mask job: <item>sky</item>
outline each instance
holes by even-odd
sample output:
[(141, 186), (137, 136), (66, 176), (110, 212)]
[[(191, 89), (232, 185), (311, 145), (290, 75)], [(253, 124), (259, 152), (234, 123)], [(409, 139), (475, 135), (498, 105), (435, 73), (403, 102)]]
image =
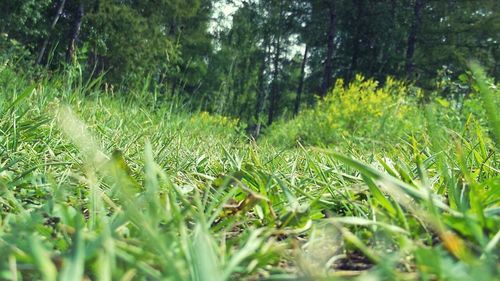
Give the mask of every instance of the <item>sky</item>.
[[(215, 4), (214, 9), (214, 14), (213, 16), (214, 20), (210, 26), (210, 31), (213, 33), (217, 33), (217, 30), (223, 28), (230, 28), (232, 23), (232, 16), (241, 5), (241, 0), (233, 0), (231, 4), (225, 4), (219, 2)], [(298, 53), (301, 54), (304, 52), (305, 46), (306, 45), (301, 44), (297, 45), (291, 45), (289, 50), (285, 55), (290, 58)], [(216, 21), (220, 14), (222, 16), (222, 20)]]
[[(239, 5), (237, 3), (229, 4), (225, 4), (218, 2), (220, 3), (215, 4), (214, 9), (214, 17), (215, 19), (221, 15), (223, 16), (223, 20), (218, 22), (214, 21), (211, 26), (211, 30), (215, 31), (216, 29), (217, 31), (217, 25), (222, 25), (222, 26), (230, 29), (232, 20), (232, 16), (236, 10), (237, 10)], [(240, 1), (236, 1), (234, 2), (238, 2)]]

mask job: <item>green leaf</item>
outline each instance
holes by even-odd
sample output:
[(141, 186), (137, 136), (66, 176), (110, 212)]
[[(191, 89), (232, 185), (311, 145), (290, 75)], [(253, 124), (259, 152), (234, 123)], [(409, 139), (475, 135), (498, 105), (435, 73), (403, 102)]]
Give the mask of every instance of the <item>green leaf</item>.
[(15, 108), (20, 102), (26, 98), (31, 94), (32, 94), (36, 86), (34, 85), (32, 85), (24, 90), (24, 92), (23, 92), (6, 108), (5, 113), (9, 112), (10, 110)]
[(365, 176), (375, 181), (380, 181), (384, 184), (388, 184), (392, 187), (395, 187), (402, 191), (406, 194), (416, 199), (424, 201), (428, 201), (430, 200), (433, 205), (444, 211), (446, 211), (457, 216), (461, 216), (461, 214), (453, 210), (447, 205), (438, 199), (434, 194), (430, 194), (427, 190), (423, 188), (419, 189), (389, 175), (381, 172), (372, 167), (361, 162), (339, 154), (328, 151), (324, 151), (331, 155), (336, 159), (356, 169)]
[(84, 243), (83, 232), (82, 228), (81, 215), (79, 214), (75, 220), (77, 225), (76, 227), (76, 231), (72, 238), (72, 245), (69, 257), (65, 258), (63, 262), (64, 263), (63, 267), (61, 271), (60, 280), (82, 280), (84, 275), (85, 252)]
[(51, 260), (50, 252), (43, 247), (38, 238), (33, 235), (30, 239), (31, 254), (32, 253), (35, 260), (35, 263), (38, 269), (41, 273), (44, 281), (57, 281), (57, 270), (55, 266)]
[(364, 175), (362, 177), (364, 181), (367, 185), (372, 195), (376, 201), (378, 203), (388, 211), (391, 216), (395, 216), (397, 213), (396, 209), (393, 207), (391, 203), (384, 195), (380, 190), (376, 184), (368, 177)]

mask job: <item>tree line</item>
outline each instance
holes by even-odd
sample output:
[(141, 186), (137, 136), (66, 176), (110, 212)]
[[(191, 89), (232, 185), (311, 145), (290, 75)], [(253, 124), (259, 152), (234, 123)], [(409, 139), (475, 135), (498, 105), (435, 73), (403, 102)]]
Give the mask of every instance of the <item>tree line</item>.
[[(270, 124), (279, 117), (296, 115), (304, 106), (314, 104), (316, 97), (324, 97), (337, 79), (352, 80), (358, 74), (384, 81), (387, 76), (414, 82), (421, 87), (432, 91), (438, 75), (445, 75), (453, 79), (465, 71), (467, 59), (478, 59), (498, 82), (500, 75), (500, 1), (494, 0), (233, 0), (14, 0), (0, 2), (0, 46), (3, 60), (30, 67), (34, 65), (51, 71), (61, 69), (62, 65), (80, 65), (87, 77), (103, 75), (107, 83), (128, 89), (144, 84), (146, 77), (154, 90), (164, 98), (181, 97), (200, 109), (237, 117), (253, 125), (257, 132), (261, 125)], [(221, 7), (234, 6), (236, 11), (229, 17), (220, 14)]]

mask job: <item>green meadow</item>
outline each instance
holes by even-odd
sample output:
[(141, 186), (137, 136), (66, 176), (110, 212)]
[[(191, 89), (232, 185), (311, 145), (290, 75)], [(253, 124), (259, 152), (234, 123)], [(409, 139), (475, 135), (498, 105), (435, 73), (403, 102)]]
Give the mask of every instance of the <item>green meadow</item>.
[(85, 80), (75, 70), (64, 75), (29, 78), (5, 66), (0, 72), (0, 280), (497, 280), (499, 275), (500, 205), (499, 143), (500, 139), (499, 91), (478, 65), (472, 64), (469, 79), (475, 94), (460, 103), (433, 97), (423, 103), (420, 89), (392, 79), (382, 84), (359, 76), (350, 84), (338, 82), (325, 99), (290, 120), (276, 122), (255, 141), (247, 132), (243, 121), (201, 111), (190, 113), (182, 99), (141, 98), (141, 93), (106, 92), (101, 80)]

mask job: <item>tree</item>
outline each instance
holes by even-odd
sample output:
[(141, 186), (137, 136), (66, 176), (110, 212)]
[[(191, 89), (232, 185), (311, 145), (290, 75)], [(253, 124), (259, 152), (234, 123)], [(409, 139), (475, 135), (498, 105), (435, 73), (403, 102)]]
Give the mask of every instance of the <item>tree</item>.
[(426, 0), (414, 0), (413, 7), (413, 16), (410, 30), (408, 36), (406, 56), (406, 75), (410, 78), (413, 74), (414, 68), (414, 57), (417, 35), (420, 29), (422, 22), (422, 18), (421, 14)]
[(418, 84), (428, 89), (432, 89), (437, 71), (445, 67), (450, 71), (452, 76), (456, 77), (467, 70), (467, 61), (471, 59), (478, 59), (490, 71), (492, 75), (498, 62), (495, 58), (495, 52), (500, 46), (498, 39), (500, 35), (500, 14), (498, 1), (490, 0), (474, 0), (470, 1), (464, 0), (447, 1), (427, 0), (422, 10), (422, 21), (414, 55), (414, 77), (418, 77)]
[(75, 9), (73, 14), (74, 16), (74, 22), (71, 31), (66, 54), (66, 60), (68, 63), (72, 63), (74, 59), (74, 55), (78, 38), (80, 33), (82, 23), (84, 15), (84, 5), (83, 1), (77, 1), (79, 2), (76, 9)]
[[(357, 73), (385, 82), (387, 76), (412, 80), (420, 86), (433, 90), (437, 73), (444, 66), (448, 75), (457, 76), (466, 70), (466, 61), (472, 58), (479, 59), (493, 77), (500, 78), (500, 22), (499, 1), (495, 0), (351, 0), (108, 0), (17, 0), (0, 2), (0, 44), (11, 57), (25, 57), (25, 61), (36, 62), (52, 70), (64, 69), (61, 65), (78, 62), (85, 70), (84, 75), (104, 74), (106, 82), (132, 89), (150, 80), (151, 89), (159, 89), (164, 100), (174, 95), (184, 98), (191, 107), (236, 117), (250, 125), (257, 136), (263, 123), (271, 124), (280, 117), (296, 115), (304, 104), (315, 104), (315, 95), (324, 97), (339, 77), (350, 81)], [(236, 10), (229, 20), (214, 16), (215, 7), (232, 4)], [(20, 54), (12, 56), (12, 51)]]
[(50, 26), (49, 31), (45, 39), (39, 52), (36, 60), (36, 64), (41, 64), (41, 63), (49, 42), (51, 33), (54, 28), (55, 28), (58, 21), (63, 12), (63, 10), (65, 6), (66, 0), (60, 0), (58, 5), (57, 7), (57, 11), (52, 22)]
[(321, 93), (321, 97), (324, 97), (329, 89), (332, 85), (333, 61), (333, 56), (335, 45), (334, 47), (334, 42), (336, 34), (336, 16), (337, 18), (335, 1), (331, 1), (327, 4), (328, 18), (328, 30), (326, 40), (327, 38), (327, 49), (326, 53), (324, 70), (323, 75), (323, 80)]
[(307, 60), (309, 48), (310, 47), (306, 44), (304, 49), (304, 53), (301, 65), (300, 76), (299, 84), (298, 84), (294, 106), (294, 116), (295, 116), (299, 113), (300, 109), (301, 102), (304, 85), (305, 71)]

